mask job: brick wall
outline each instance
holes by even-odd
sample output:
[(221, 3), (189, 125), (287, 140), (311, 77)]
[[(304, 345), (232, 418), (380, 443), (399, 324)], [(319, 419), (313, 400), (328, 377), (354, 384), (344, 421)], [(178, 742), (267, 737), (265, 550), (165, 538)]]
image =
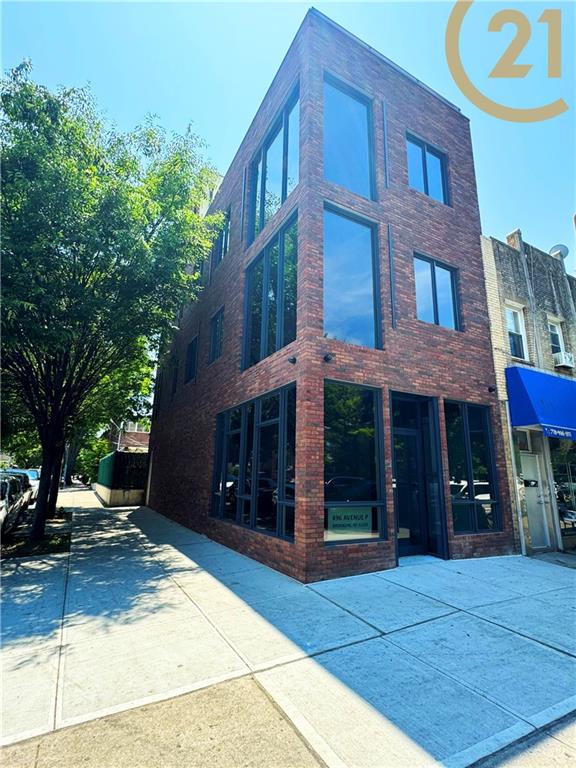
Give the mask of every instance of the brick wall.
[[(442, 403), (447, 398), (488, 405), (491, 409), (504, 531), (472, 536), (453, 536), (451, 512), (447, 509), (450, 557), (462, 557), (510, 552), (514, 547), (510, 500), (505, 471), (506, 464), (497, 397), (487, 389), (495, 383), (480, 243), (480, 227), (470, 133), (467, 119), (448, 103), (314, 11), (306, 17), (215, 198), (211, 210), (232, 207), (230, 251), (215, 272), (200, 301), (185, 314), (172, 351), (183, 361), (188, 340), (200, 333), (198, 374), (194, 383), (179, 382), (174, 398), (166, 381), (159, 416), (153, 425), (151, 444), (154, 455), (149, 503), (154, 509), (304, 581), (391, 567), (397, 563), (392, 485), (392, 451), (388, 401), (392, 390), (439, 398), (443, 470), (446, 495), (449, 500), (449, 480)], [(293, 380), (297, 385), (296, 523), (294, 544), (208, 517), (216, 413)], [(323, 539), (323, 382), (327, 378), (380, 387), (384, 406), (384, 448), (388, 541), (325, 547)], [(322, 220), (325, 201), (367, 218), (377, 226), (384, 350), (376, 350), (323, 339), (323, 241)], [(298, 211), (298, 320), (296, 341), (246, 371), (240, 371), (245, 268), (297, 207)], [(372, 99), (377, 200), (369, 201), (323, 179), (322, 104), (323, 77), (326, 70)], [(301, 131), (300, 184), (249, 247), (240, 228), (242, 177), (271, 123), (299, 78), (300, 87)], [(412, 259), (415, 250), (458, 268), (462, 332), (417, 321)], [(447, 153), (452, 206), (443, 205), (408, 187), (405, 140), (407, 130), (419, 135)], [(209, 319), (221, 305), (225, 306), (224, 355), (207, 366)], [(389, 263), (394, 257), (396, 325), (393, 329)], [(388, 143), (388, 188), (385, 174), (384, 105)], [(394, 254), (388, 252), (387, 225), (393, 229)], [(327, 351), (333, 355), (332, 363), (323, 362)], [(295, 366), (287, 362), (292, 354), (298, 359)]]

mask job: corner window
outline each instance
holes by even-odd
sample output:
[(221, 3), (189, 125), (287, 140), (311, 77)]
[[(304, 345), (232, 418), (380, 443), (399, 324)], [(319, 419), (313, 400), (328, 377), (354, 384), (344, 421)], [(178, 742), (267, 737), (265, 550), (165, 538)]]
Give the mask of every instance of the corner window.
[(336, 543), (351, 540), (367, 540), (382, 537), (384, 529), (383, 518), (383, 490), (381, 486), (379, 450), (381, 445), (380, 408), (377, 391), (370, 388), (330, 381), (325, 381), (324, 392), (324, 538), (326, 543)]
[(447, 180), (447, 160), (444, 154), (422, 141), (408, 134), (407, 141), (408, 178), (410, 187), (419, 191), (436, 200), (445, 204), (449, 203)]
[(417, 254), (414, 258), (414, 266), (416, 297), (417, 319), (452, 329), (458, 329), (456, 294), (456, 277), (455, 270), (433, 260)]
[(479, 533), (500, 530), (496, 487), (489, 420), (489, 411), (487, 407), (454, 402), (445, 402), (445, 413), (454, 533)]
[(524, 360), (528, 359), (527, 352), (527, 344), (523, 309), (512, 307), (506, 307), (506, 321), (509, 343), (510, 352), (513, 357)]
[(561, 323), (548, 320), (548, 327), (551, 349), (552, 353), (555, 354), (561, 353), (565, 351)]
[(379, 297), (377, 266), (375, 256), (375, 231), (373, 226), (326, 208), (324, 214), (324, 336), (353, 344), (371, 347), (381, 347), (378, 295)]
[(297, 185), (299, 178), (299, 96), (296, 90), (273, 127), (263, 146), (252, 163), (252, 235), (254, 239), (269, 220), (279, 209), (286, 198)]
[(223, 343), (224, 319), (224, 309), (223, 307), (211, 318), (209, 357), (208, 362), (211, 363), (220, 357), (222, 353)]
[(212, 515), (252, 529), (293, 540), (295, 527), (295, 457), (296, 433), (296, 387), (291, 385), (220, 414), (217, 419), (216, 451), (212, 503)]
[(198, 337), (195, 337), (187, 346), (185, 369), (185, 383), (186, 383), (196, 378), (197, 366), (197, 357)]
[(297, 219), (293, 218), (273, 239), (247, 269), (246, 287), (247, 293), (247, 311), (244, 356), (244, 367), (250, 367), (296, 339), (297, 270)]
[(329, 181), (336, 183), (365, 198), (373, 198), (373, 184), (371, 138), (371, 105), (369, 100), (342, 84), (338, 84), (330, 78), (324, 81), (324, 177)]

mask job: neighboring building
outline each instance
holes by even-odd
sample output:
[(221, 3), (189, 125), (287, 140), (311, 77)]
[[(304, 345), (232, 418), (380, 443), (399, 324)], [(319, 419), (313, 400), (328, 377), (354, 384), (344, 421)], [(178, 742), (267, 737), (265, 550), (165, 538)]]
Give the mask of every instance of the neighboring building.
[(504, 430), (511, 488), (516, 508), (516, 527), (522, 550), (528, 553), (550, 549), (576, 549), (576, 279), (566, 273), (561, 246), (546, 253), (524, 242), (519, 229), (507, 236), (507, 244), (486, 236), (482, 238), (498, 393)]
[(147, 502), (157, 511), (303, 581), (395, 567), (403, 555), (430, 553), (447, 559), (514, 552), (514, 532), (491, 344), (480, 240), (481, 234), (469, 123), (456, 107), (316, 10), (306, 16), (209, 209), (227, 212), (227, 225), (216, 243), (200, 300), (183, 314), (178, 333), (159, 373), (152, 430)]
[(133, 450), (148, 451), (150, 432), (148, 424), (144, 423), (129, 421), (122, 421), (119, 426), (111, 421), (108, 436), (111, 451), (118, 450)]

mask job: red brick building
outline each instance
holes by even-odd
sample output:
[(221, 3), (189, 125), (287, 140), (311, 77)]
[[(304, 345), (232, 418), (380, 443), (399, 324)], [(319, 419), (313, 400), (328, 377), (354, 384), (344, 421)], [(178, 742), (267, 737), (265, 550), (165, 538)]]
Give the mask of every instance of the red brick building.
[(446, 559), (508, 553), (515, 550), (495, 383), (480, 241), (480, 225), (469, 123), (456, 107), (317, 11), (311, 9), (306, 16), (210, 207), (227, 213), (228, 224), (215, 247), (200, 300), (184, 315), (170, 355), (164, 361), (153, 420), (148, 504), (157, 511), (303, 581), (395, 567), (403, 555), (430, 553)]

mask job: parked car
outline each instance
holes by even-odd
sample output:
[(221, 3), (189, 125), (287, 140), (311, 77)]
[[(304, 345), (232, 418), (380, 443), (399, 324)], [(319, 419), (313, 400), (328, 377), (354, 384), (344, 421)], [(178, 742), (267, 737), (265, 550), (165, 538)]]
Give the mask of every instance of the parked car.
[(0, 524), (2, 533), (6, 533), (13, 529), (16, 525), (22, 512), (26, 507), (26, 502), (22, 487), (22, 482), (19, 477), (10, 475), (3, 472), (0, 476)]
[(34, 497), (34, 491), (31, 480), (26, 470), (11, 468), (6, 471), (10, 475), (19, 478), (21, 481), (22, 490), (24, 497), (24, 504), (26, 508), (32, 502)]
[(11, 472), (26, 473), (29, 479), (32, 491), (31, 497), (31, 501), (35, 501), (38, 496), (38, 492), (40, 481), (40, 473), (38, 469), (30, 468), (32, 469), (17, 469), (11, 470)]

